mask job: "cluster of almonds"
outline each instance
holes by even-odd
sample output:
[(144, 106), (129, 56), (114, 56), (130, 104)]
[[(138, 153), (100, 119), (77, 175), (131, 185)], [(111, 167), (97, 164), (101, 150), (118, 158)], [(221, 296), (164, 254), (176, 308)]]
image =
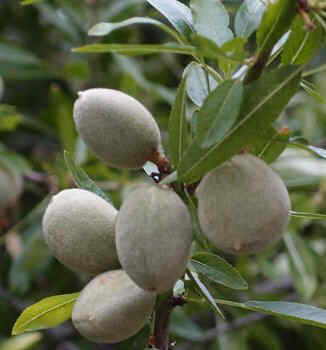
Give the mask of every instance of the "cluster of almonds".
[[(70, 269), (95, 276), (84, 288), (73, 309), (72, 318), (74, 325), (83, 336), (95, 342), (115, 343), (125, 340), (138, 332), (152, 313), (157, 295), (172, 289), (176, 281), (183, 276), (189, 258), (192, 241), (192, 222), (187, 207), (171, 187), (153, 183), (141, 185), (130, 193), (118, 211), (110, 204), (95, 194), (81, 189), (67, 189), (54, 196), (45, 213), (43, 221), (44, 237), (54, 256)], [(281, 179), (260, 159), (247, 153), (235, 157), (206, 175), (197, 188), (198, 214), (203, 233), (217, 248), (229, 253), (249, 253), (259, 251), (280, 237), (287, 224), (290, 205), (288, 193)], [(149, 111), (135, 99), (119, 91), (104, 89), (91, 89), (81, 93), (74, 107), (74, 118), (79, 134), (94, 153), (109, 165), (121, 168), (139, 168), (158, 154), (161, 145), (159, 128)]]

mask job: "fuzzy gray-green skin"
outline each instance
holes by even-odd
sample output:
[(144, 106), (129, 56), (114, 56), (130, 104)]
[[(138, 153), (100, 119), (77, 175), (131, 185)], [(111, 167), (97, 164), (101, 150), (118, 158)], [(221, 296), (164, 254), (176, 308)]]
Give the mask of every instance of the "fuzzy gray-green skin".
[(47, 208), (43, 220), (43, 233), (46, 241), (53, 255), (63, 264), (72, 270), (77, 271), (94, 274), (120, 267), (117, 256), (115, 245), (115, 239), (114, 226), (117, 213), (117, 210), (103, 199), (92, 192), (80, 189), (69, 189), (60, 192), (59, 194), (55, 195)]
[(96, 277), (88, 283), (81, 293), (74, 306), (72, 314), (72, 321), (77, 330), (85, 337), (94, 342), (105, 343), (115, 343), (120, 342), (134, 335), (142, 328), (152, 312), (155, 302), (155, 293), (145, 291), (138, 287), (128, 276), (123, 270), (117, 270), (104, 273)]
[(192, 239), (192, 227), (190, 215), (185, 205), (174, 191), (157, 185), (145, 185), (130, 194), (123, 204), (119, 212), (116, 224), (116, 242), (119, 259), (123, 268), (128, 274), (141, 288), (159, 293), (162, 293), (172, 288), (177, 280), (184, 273), (189, 256)]
[(18, 198), (22, 191), (23, 187), (23, 180), (21, 176), (6, 168), (0, 168), (0, 210), (5, 209), (11, 205)]
[(160, 142), (160, 131), (154, 119), (150, 113), (142, 104), (132, 97), (126, 94), (116, 90), (97, 88), (81, 92), (74, 106), (74, 118), (78, 132), (88, 146), (92, 149), (95, 154), (109, 165), (120, 168), (141, 168), (158, 150)]
[(196, 193), (198, 200), (198, 214), (202, 231), (217, 248), (229, 253), (238, 254), (245, 253), (254, 253), (262, 250), (280, 238), (288, 223), (288, 215), (290, 208), (290, 201), (287, 189), (279, 176), (260, 159), (252, 155), (246, 154), (233, 157), (231, 161), (225, 163), (205, 176), (198, 187)]

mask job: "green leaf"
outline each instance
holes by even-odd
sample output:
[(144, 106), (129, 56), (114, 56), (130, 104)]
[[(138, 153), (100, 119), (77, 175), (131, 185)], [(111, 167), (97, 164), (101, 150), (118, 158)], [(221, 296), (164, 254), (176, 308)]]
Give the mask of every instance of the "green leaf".
[(211, 40), (219, 46), (228, 41), (233, 39), (233, 34), (229, 27), (230, 21), (229, 14), (220, 0), (191, 0), (191, 7), (193, 14), (194, 28), (195, 26), (196, 33)]
[(284, 236), (284, 241), (287, 248), (289, 261), (292, 275), (294, 282), (296, 288), (299, 293), (305, 300), (309, 300), (313, 295), (316, 290), (317, 286), (317, 270), (315, 258), (306, 242), (298, 235), (294, 233), (286, 233)]
[(251, 153), (255, 154), (261, 158), (267, 163), (271, 163), (275, 161), (286, 148), (289, 142), (290, 134), (286, 132), (279, 132), (272, 127), (267, 129), (261, 135), (261, 144), (257, 139), (254, 143), (251, 148)]
[(242, 278), (239, 272), (231, 265), (226, 261), (217, 255), (203, 252), (204, 253), (197, 253), (192, 257), (191, 264), (191, 268), (196, 271), (200, 275), (202, 275), (214, 282), (236, 290), (243, 290), (248, 289), (248, 285), (246, 281)]
[(35, 55), (21, 48), (3, 43), (0, 43), (0, 62), (4, 62), (2, 61), (9, 62), (10, 64), (29, 65), (39, 65), (41, 62)]
[(92, 44), (83, 46), (78, 48), (72, 49), (73, 52), (86, 53), (116, 53), (133, 56), (140, 55), (154, 54), (165, 53), (171, 53), (189, 55), (195, 55), (196, 51), (193, 46), (185, 45), (181, 45), (170, 43), (166, 44), (155, 44), (151, 45), (149, 44), (145, 45), (137, 44)]
[(67, 150), (67, 151), (72, 153), (74, 152), (77, 135), (73, 119), (71, 113), (73, 106), (72, 102), (63, 92), (57, 85), (52, 85), (50, 91), (50, 96), (49, 96), (52, 118), (55, 122), (58, 132), (63, 149)]
[(189, 71), (187, 75), (186, 89), (188, 97), (191, 99), (193, 103), (200, 107), (204, 101), (207, 97), (210, 91), (215, 89), (217, 85), (217, 81), (214, 79), (212, 75), (203, 69), (201, 65), (193, 61), (191, 66), (189, 66)]
[(54, 296), (46, 298), (26, 308), (16, 321), (12, 331), (13, 336), (26, 332), (50, 328), (55, 327), (69, 319), (71, 316), (73, 306), (80, 293), (74, 293), (72, 294), (67, 294)]
[(239, 8), (236, 14), (234, 26), (235, 26), (235, 32), (238, 37), (243, 37), (247, 38), (257, 29), (261, 22), (262, 17), (266, 7), (265, 3), (261, 0), (244, 0), (242, 4)]
[(0, 350), (27, 350), (34, 349), (36, 345), (40, 342), (42, 338), (42, 334), (38, 332), (34, 332), (36, 333), (25, 334), (9, 338), (9, 339), (2, 341), (0, 341)]
[(282, 36), (290, 27), (292, 21), (296, 14), (296, 2), (292, 0), (276, 0), (274, 1), (270, 1), (266, 10), (264, 13), (261, 24), (257, 32), (257, 38), (258, 46), (260, 51), (270, 51), (276, 43)]
[(302, 16), (298, 14), (293, 23), (291, 27), (291, 32), (289, 38), (284, 46), (282, 55), (281, 59), (283, 64), (306, 64), (312, 59), (315, 54), (317, 49), (321, 47), (323, 40), (323, 31), (320, 25), (317, 25), (314, 30), (310, 30), (306, 28), (304, 21)]
[[(245, 46), (246, 42), (245, 39), (241, 38), (242, 37), (237, 37), (232, 40), (227, 42), (221, 46), (221, 50), (224, 52), (227, 57), (245, 57)], [(219, 60), (219, 65), (220, 69), (224, 72), (225, 76), (231, 78), (235, 70), (239, 65), (239, 62), (234, 62), (234, 60), (226, 58), (220, 55)]]
[(266, 73), (259, 79), (246, 87), (240, 114), (240, 120), (220, 141), (204, 151), (196, 141), (188, 148), (178, 169), (179, 178), (188, 183), (196, 181), (207, 172), (227, 160), (240, 151), (249, 144), (253, 145), (256, 133), (258, 135), (256, 140), (261, 142), (259, 135), (265, 130), (270, 127), (271, 123), (277, 118), (288, 102), (298, 89), (300, 80), (300, 75), (302, 67), (286, 66)]
[(224, 316), (222, 312), (216, 303), (213, 297), (207, 288), (201, 281), (197, 275), (198, 274), (191, 272), (188, 268), (187, 270), (187, 274), (197, 287), (201, 294), (206, 300), (213, 310), (215, 312), (219, 315), (224, 319)]
[(308, 219), (321, 220), (326, 220), (326, 214), (311, 213), (303, 212), (291, 211), (289, 212), (290, 216), (298, 218)]
[(3, 104), (0, 104), (0, 132), (2, 131), (6, 131), (6, 132), (15, 130), (20, 123), (22, 122), (23, 118), (24, 117), (20, 114), (18, 112), (14, 106), (7, 105)]
[(193, 30), (193, 26), (192, 15), (190, 10), (187, 6), (176, 0), (171, 1), (153, 0), (145, 0), (162, 14), (174, 27), (180, 34), (187, 38)]
[(192, 38), (193, 43), (196, 45), (197, 50), (196, 54), (200, 57), (201, 56), (211, 59), (218, 59), (223, 58), (238, 64), (243, 62), (245, 58), (244, 53), (239, 55), (238, 53), (234, 54), (233, 50), (225, 51), (220, 47), (216, 43), (210, 39), (199, 35), (193, 35)]
[(169, 121), (169, 147), (172, 160), (175, 166), (177, 167), (182, 158), (187, 143), (188, 129), (187, 131), (186, 108), (186, 80), (189, 69), (192, 65), (191, 63), (183, 72), (183, 76), (181, 82), (177, 91), (176, 98), (171, 110)]
[(25, 6), (26, 5), (30, 5), (42, 2), (43, 1), (45, 0), (22, 0), (21, 3), (21, 4)]
[(278, 317), (303, 323), (305, 324), (323, 328), (326, 328), (326, 310), (314, 306), (297, 303), (278, 301), (250, 301), (243, 303), (244, 307), (252, 311), (256, 311), (269, 314)]
[(220, 141), (233, 125), (239, 115), (243, 94), (243, 83), (236, 81), (228, 80), (221, 84), (213, 91), (209, 94), (202, 107), (198, 112), (197, 138), (195, 142), (199, 142), (203, 148), (207, 148)]
[(159, 21), (151, 18), (143, 17), (133, 17), (126, 20), (120, 22), (114, 23), (103, 22), (97, 24), (90, 29), (88, 33), (91, 36), (104, 36), (109, 34), (115, 30), (129, 26), (135, 24), (150, 24), (154, 25), (158, 27), (170, 35), (178, 41), (180, 40), (179, 34), (166, 25)]
[(112, 203), (112, 202), (109, 196), (97, 186), (95, 182), (91, 179), (89, 177), (84, 170), (77, 166), (67, 151), (64, 151), (64, 156), (67, 167), (71, 173), (73, 177), (75, 183), (78, 187), (92, 192), (103, 198), (105, 200), (110, 203)]

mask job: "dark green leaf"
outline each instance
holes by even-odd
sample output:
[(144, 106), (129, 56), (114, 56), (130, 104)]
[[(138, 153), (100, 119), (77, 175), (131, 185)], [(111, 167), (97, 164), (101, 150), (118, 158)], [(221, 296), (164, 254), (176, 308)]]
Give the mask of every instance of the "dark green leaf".
[(73, 52), (86, 53), (118, 53), (131, 56), (152, 54), (167, 53), (171, 53), (189, 55), (195, 55), (196, 52), (194, 46), (184, 45), (180, 45), (171, 43), (169, 44), (161, 44), (163, 45), (155, 44), (151, 45), (131, 44), (92, 44), (77, 48), (73, 49)]
[(248, 284), (246, 282), (241, 276), (239, 272), (231, 265), (226, 261), (217, 255), (209, 253), (197, 253), (192, 257), (191, 264), (191, 268), (195, 270), (198, 274), (206, 277), (216, 283), (221, 284), (227, 287), (238, 290), (243, 290), (248, 288)]
[(77, 186), (81, 188), (92, 192), (96, 194), (104, 199), (111, 204), (111, 200), (109, 196), (97, 186), (93, 180), (89, 178), (89, 177), (84, 170), (77, 166), (66, 150), (64, 153), (65, 160), (67, 167), (70, 171)]
[[(189, 183), (196, 181), (208, 171), (214, 168), (234, 155), (249, 144), (253, 146), (255, 133), (260, 134), (265, 130), (270, 127), (271, 123), (276, 119), (287, 104), (298, 88), (300, 80), (301, 67), (286, 66), (265, 74), (258, 80), (246, 87), (240, 114), (240, 120), (224, 137), (220, 142), (205, 150), (201, 149), (198, 142), (194, 142), (186, 152), (178, 169), (179, 178)], [(262, 142), (258, 135), (256, 140)]]
[(296, 8), (297, 4), (296, 1), (290, 0), (277, 0), (269, 2), (266, 10), (263, 16), (262, 21), (257, 32), (257, 39), (259, 50), (264, 51), (270, 51), (276, 43), (289, 28), (296, 14)]
[(307, 29), (302, 16), (298, 14), (293, 23), (291, 27), (291, 32), (289, 38), (285, 44), (283, 49), (282, 58), (282, 64), (306, 64), (311, 60), (315, 53), (318, 48), (322, 45), (323, 35), (323, 31), (320, 25), (317, 25), (315, 29), (311, 30)]
[(69, 319), (71, 316), (72, 309), (75, 302), (79, 295), (79, 293), (75, 293), (71, 294), (59, 295), (46, 298), (26, 308), (17, 320), (13, 328), (12, 333), (13, 335), (17, 335), (26, 332), (38, 330), (55, 327)]
[(50, 92), (50, 105), (51, 109), (52, 117), (56, 124), (58, 131), (61, 143), (63, 148), (69, 152), (73, 153), (74, 151), (77, 134), (75, 130), (75, 127), (71, 112), (73, 108), (72, 102), (63, 92), (57, 85), (52, 85)]
[(151, 18), (143, 17), (133, 17), (126, 20), (120, 22), (114, 23), (103, 22), (97, 24), (90, 29), (88, 33), (91, 36), (104, 36), (109, 34), (113, 31), (122, 28), (135, 24), (151, 24), (157, 26), (164, 31), (173, 37), (178, 41), (180, 39), (177, 33), (169, 27), (157, 20)]
[(191, 0), (191, 8), (193, 12), (193, 16), (194, 26), (197, 34), (204, 37), (208, 38), (219, 46), (233, 38), (233, 34), (229, 27), (230, 21), (229, 15), (227, 11), (221, 1), (217, 0)]
[(169, 147), (172, 160), (175, 166), (177, 167), (182, 158), (187, 142), (188, 134), (186, 116), (185, 110), (186, 106), (186, 80), (188, 71), (191, 66), (191, 63), (185, 70), (180, 84), (177, 92), (175, 101), (171, 110), (169, 121)]
[(197, 134), (196, 138), (203, 148), (208, 148), (220, 141), (233, 125), (239, 115), (243, 94), (243, 86), (241, 82), (229, 80), (224, 82), (209, 94), (202, 107), (198, 112), (198, 117)]
[(252, 146), (249, 146), (252, 153), (255, 154), (261, 158), (267, 163), (271, 163), (275, 161), (286, 148), (287, 147), (290, 136), (289, 132), (279, 132), (272, 127), (270, 127), (260, 134), (260, 138), (261, 142), (259, 142), (259, 139), (256, 139)]
[(210, 59), (215, 59), (224, 58), (230, 61), (237, 63), (243, 63), (243, 62), (245, 58), (244, 54), (235, 54), (231, 51), (225, 51), (215, 43), (215, 42), (208, 38), (204, 37), (200, 35), (193, 35), (192, 38), (193, 42), (196, 46), (197, 50), (197, 55), (206, 57)]
[[(244, 38), (239, 37), (227, 42), (221, 46), (221, 50), (224, 52), (226, 56), (235, 57), (240, 57), (244, 58), (245, 56), (245, 46), (246, 42)], [(239, 65), (240, 64), (231, 59), (231, 60), (220, 55), (219, 60), (219, 65), (220, 69), (224, 72), (225, 76), (231, 78), (235, 70)]]
[(175, 28), (179, 33), (188, 38), (193, 29), (192, 15), (190, 10), (187, 6), (176, 0), (171, 1), (153, 0), (145, 0), (150, 4), (164, 16)]

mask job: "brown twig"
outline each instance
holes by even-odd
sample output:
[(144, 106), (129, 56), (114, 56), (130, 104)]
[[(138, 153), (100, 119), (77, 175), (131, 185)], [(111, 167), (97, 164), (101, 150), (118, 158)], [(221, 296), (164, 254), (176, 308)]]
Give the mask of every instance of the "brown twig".
[(185, 304), (184, 298), (180, 297), (174, 297), (172, 293), (168, 296), (160, 303), (156, 312), (154, 331), (153, 344), (157, 349), (162, 350), (169, 350), (169, 324), (170, 316), (173, 310), (177, 306), (181, 306)]

